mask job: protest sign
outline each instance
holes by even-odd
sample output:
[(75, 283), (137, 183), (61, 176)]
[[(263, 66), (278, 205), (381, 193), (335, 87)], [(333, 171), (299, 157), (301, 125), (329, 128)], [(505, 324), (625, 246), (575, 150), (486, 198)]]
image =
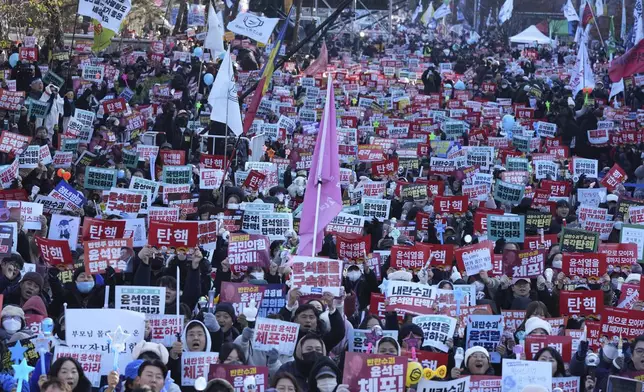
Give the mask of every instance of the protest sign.
[(466, 246), (456, 249), (455, 254), (457, 260), (459, 264), (459, 269), (464, 270), (467, 276), (477, 275), (482, 271), (488, 271), (492, 269), (492, 259), (494, 244), (492, 241), (482, 241), (477, 244)]
[(161, 249), (170, 250), (173, 248), (191, 248), (198, 245), (198, 222), (194, 221), (166, 222), (155, 221), (150, 221), (149, 228), (149, 245)]
[(87, 166), (85, 170), (85, 179), (84, 188), (87, 189), (104, 190), (108, 190), (116, 186), (117, 180), (117, 169), (110, 169)]
[(261, 214), (260, 219), (260, 234), (267, 236), (271, 242), (284, 238), (287, 232), (293, 229), (293, 217), (291, 213), (272, 213), (270, 214)]
[(245, 390), (244, 383), (245, 378), (249, 376), (254, 376), (256, 386), (258, 392), (266, 391), (270, 385), (269, 380), (268, 367), (258, 366), (235, 365), (229, 364), (211, 364), (207, 379), (210, 380), (217, 378), (226, 380), (235, 388), (235, 392), (242, 392)]
[(19, 163), (19, 167), (22, 169), (34, 169), (39, 165), (40, 161), (40, 147), (36, 145), (30, 145), (19, 155), (18, 159)]
[(644, 225), (630, 225), (624, 224), (620, 233), (620, 243), (623, 244), (634, 243), (637, 247), (637, 256), (638, 262), (644, 261)]
[(126, 223), (124, 233), (124, 238), (128, 238), (132, 239), (133, 247), (144, 247), (147, 243), (147, 233), (146, 222), (144, 218), (135, 218), (133, 219), (123, 219)]
[(560, 238), (560, 245), (562, 253), (573, 252), (583, 253), (584, 252), (595, 252), (597, 249), (599, 241), (599, 234), (580, 230), (570, 229), (564, 227)]
[(190, 184), (192, 177), (192, 165), (185, 165), (183, 166), (163, 166), (162, 179), (164, 183), (175, 185)]
[(355, 235), (362, 235), (366, 218), (362, 216), (355, 215), (343, 213), (340, 213), (326, 226), (325, 231), (327, 233), (331, 233), (340, 235), (344, 234)]
[(140, 212), (143, 199), (143, 195), (130, 191), (118, 188), (111, 188), (108, 194), (108, 199), (104, 210), (106, 214), (111, 215), (131, 216), (135, 217)]
[(298, 287), (303, 294), (322, 294), (327, 291), (336, 296), (340, 296), (340, 288), (342, 280), (342, 270), (341, 261), (323, 258), (300, 256), (293, 256), (291, 260), (292, 277), (293, 287)]
[(53, 160), (54, 168), (69, 168), (72, 166), (73, 160), (73, 152), (70, 152), (56, 151), (54, 155)]
[(43, 215), (43, 205), (38, 203), (22, 201), (20, 204), (20, 212), (23, 223), (23, 229), (32, 230), (41, 230), (41, 223), (40, 219)]
[(568, 377), (552, 377), (552, 391), (556, 390), (558, 388), (563, 392), (581, 392), (581, 384), (580, 377), (570, 376)]
[(127, 309), (138, 312), (156, 315), (163, 315), (165, 308), (165, 287), (135, 286), (121, 286), (117, 285), (115, 288), (115, 309)]
[(48, 239), (59, 240), (64, 240), (68, 241), (70, 250), (75, 250), (78, 243), (78, 239), (80, 223), (80, 217), (67, 216), (67, 215), (52, 214), (48, 234)]
[(159, 183), (155, 181), (149, 180), (136, 176), (132, 176), (129, 187), (130, 189), (139, 190), (149, 190), (152, 194), (152, 199), (156, 199), (158, 195)]
[(613, 191), (618, 185), (623, 183), (627, 180), (627, 176), (624, 170), (623, 170), (616, 162), (601, 180), (600, 183), (606, 187), (609, 191)]
[(432, 347), (444, 352), (448, 352), (447, 340), (453, 338), (456, 326), (457, 319), (455, 318), (443, 315), (421, 315), (413, 318), (413, 323), (419, 326), (423, 331), (423, 347), (427, 346)]
[(418, 270), (424, 267), (430, 258), (431, 248), (424, 244), (418, 244), (418, 243), (413, 246), (399, 245), (394, 245), (391, 249), (390, 263), (392, 267), (398, 269), (403, 268), (407, 270)]
[(55, 345), (54, 354), (52, 361), (52, 363), (61, 358), (73, 358), (80, 363), (84, 374), (89, 380), (94, 388), (99, 388), (101, 379), (101, 370), (102, 356), (103, 354), (97, 351), (90, 351), (72, 348), (61, 345)]
[(547, 346), (554, 348), (557, 352), (561, 354), (564, 362), (570, 362), (572, 355), (572, 337), (568, 336), (555, 336), (533, 335), (526, 336), (525, 344), (526, 348), (525, 352), (527, 360), (533, 360), (536, 353), (543, 348)]
[(438, 196), (434, 198), (434, 210), (438, 213), (446, 214), (463, 213), (467, 211), (468, 205), (468, 196)]
[(641, 335), (644, 333), (644, 311), (630, 309), (630, 310), (611, 307), (606, 307), (603, 312), (602, 317), (600, 331), (600, 336), (608, 339), (608, 341), (614, 341), (619, 338), (629, 340)]
[(503, 239), (507, 242), (523, 242), (525, 231), (525, 216), (519, 215), (504, 215), (488, 214), (487, 219), (488, 238), (493, 241)]
[(503, 316), (495, 315), (483, 315), (471, 314), (467, 326), (466, 347), (468, 349), (474, 346), (480, 346), (485, 348), (490, 353), (491, 359), (491, 363), (501, 363), (501, 355), (496, 351), (497, 347), (501, 342), (501, 338), (504, 328)]
[(501, 376), (469, 376), (470, 380), (469, 388), (469, 392), (501, 392), (502, 388), (501, 383)]
[(603, 291), (599, 290), (584, 290), (582, 291), (561, 291), (559, 300), (560, 314), (572, 316), (573, 315), (583, 316), (594, 315), (600, 315), (604, 308), (603, 295)]
[(48, 195), (54, 198), (65, 202), (68, 209), (73, 210), (77, 210), (83, 207), (87, 201), (83, 193), (75, 189), (65, 181), (59, 181), (52, 192)]
[(579, 176), (584, 175), (588, 178), (598, 178), (598, 161), (594, 159), (590, 159), (575, 157), (573, 157), (573, 181), (577, 181)]
[(562, 271), (567, 277), (594, 278), (598, 279), (606, 273), (607, 269), (606, 254), (600, 253), (574, 253), (564, 252), (562, 262)]
[(215, 189), (219, 188), (223, 179), (223, 170), (219, 169), (212, 169), (202, 168), (200, 171), (200, 189)]
[(496, 180), (494, 188), (494, 199), (507, 204), (512, 205), (516, 205), (520, 203), (523, 198), (525, 187), (522, 185), (512, 184), (504, 181)]
[(111, 220), (106, 220), (86, 217), (83, 222), (82, 239), (83, 241), (103, 239), (115, 239), (124, 237), (125, 225), (125, 221)]
[(232, 303), (237, 314), (242, 314), (244, 308), (246, 308), (251, 301), (254, 300), (258, 309), (259, 309), (263, 301), (264, 294), (267, 287), (244, 283), (222, 282), (220, 297), (220, 301), (225, 302)]
[(371, 352), (375, 352), (375, 347), (378, 341), (384, 337), (390, 337), (397, 340), (398, 336), (398, 331), (384, 330), (379, 330), (375, 331), (370, 329), (354, 329), (347, 334), (348, 351), (352, 352), (369, 353), (368, 348), (371, 343)]
[[(117, 272), (125, 271), (129, 257), (133, 256), (132, 243), (132, 238), (127, 238), (123, 239), (83, 240), (85, 271), (91, 274), (99, 274), (104, 273), (106, 268), (110, 265)], [(124, 227), (126, 222), (122, 222)]]
[(150, 341), (153, 343), (157, 343), (162, 344), (166, 347), (170, 347), (176, 340), (176, 336), (182, 332), (184, 323), (184, 316), (180, 314), (179, 318), (175, 315), (154, 314), (146, 314), (145, 317), (147, 323), (150, 329)]
[(66, 341), (69, 347), (86, 351), (96, 351), (102, 354), (101, 374), (105, 375), (113, 370), (113, 360), (114, 354), (109, 351), (108, 333), (112, 333), (120, 326), (122, 330), (131, 335), (125, 340), (126, 350), (120, 354), (118, 373), (124, 373), (126, 365), (131, 361), (134, 345), (143, 339), (145, 335), (145, 319), (144, 314), (127, 310), (115, 309), (67, 309), (65, 313)]
[(0, 152), (9, 153), (13, 153), (20, 154), (27, 146), (30, 142), (32, 138), (31, 137), (4, 130), (0, 137)]
[(389, 281), (385, 294), (390, 303), (386, 308), (387, 311), (407, 312), (413, 314), (425, 314), (430, 306), (431, 306), (436, 295), (436, 291), (434, 287), (425, 285), (418, 283), (399, 281)]
[(50, 265), (55, 266), (61, 266), (73, 264), (73, 259), (71, 255), (69, 244), (67, 240), (62, 240), (46, 239), (35, 235), (35, 240), (40, 252), (41, 258)]
[(367, 235), (363, 236), (342, 236), (338, 235), (336, 238), (337, 242), (336, 247), (338, 258), (340, 260), (349, 260), (353, 261), (364, 260), (365, 256), (371, 249), (371, 237)]
[(502, 260), (503, 264), (504, 274), (510, 277), (516, 278), (535, 278), (544, 273), (545, 254), (540, 250), (533, 250), (519, 251), (507, 249), (503, 253)]
[(290, 356), (294, 355), (295, 345), (296, 345), (300, 324), (271, 319), (259, 317), (256, 321), (255, 328), (255, 332), (252, 343), (254, 348), (260, 351), (269, 351), (273, 348), (276, 348), (280, 354)]
[(626, 267), (630, 268), (632, 265), (637, 263), (637, 244), (633, 243), (612, 244), (606, 243), (601, 243), (598, 248), (598, 252), (601, 253), (606, 254), (606, 260), (609, 271), (617, 267), (621, 268)]
[(217, 352), (196, 352), (184, 351), (181, 356), (181, 386), (194, 386), (196, 379), (200, 377), (208, 377), (211, 365), (218, 363), (219, 353)]
[(265, 289), (263, 298), (260, 304), (259, 308), (258, 317), (266, 317), (272, 314), (278, 314), (281, 308), (286, 305), (286, 299), (284, 293), (284, 284), (269, 284), (261, 287)]
[(374, 217), (381, 221), (389, 218), (391, 204), (391, 200), (387, 199), (381, 199), (370, 197), (363, 197), (361, 202), (361, 206), (360, 215), (366, 217)]
[(347, 352), (345, 357), (344, 368), (342, 383), (348, 385), (350, 391), (366, 391), (370, 392), (381, 391), (404, 392), (408, 359), (405, 357)]
[(12, 91), (5, 89), (0, 89), (0, 109), (11, 111), (15, 111), (19, 110), (23, 104), (25, 97), (25, 91)]
[(515, 332), (517, 328), (522, 324), (525, 318), (526, 312), (521, 310), (502, 310), (501, 313), (504, 319), (505, 329), (510, 332)]
[(270, 244), (268, 238), (265, 236), (253, 234), (234, 233), (230, 235), (228, 247), (228, 258), (231, 270), (235, 273), (246, 272), (251, 266), (267, 267), (270, 261), (269, 254), (269, 248)]
[(472, 391), (470, 381), (471, 376), (465, 376), (451, 381), (438, 381), (434, 379), (430, 380), (424, 377), (421, 378), (417, 386), (416, 390), (419, 392), (459, 392)]
[(539, 385), (550, 391), (552, 384), (552, 365), (548, 362), (530, 361), (507, 359), (502, 360), (502, 385), (514, 385), (517, 391), (522, 391), (527, 385)]

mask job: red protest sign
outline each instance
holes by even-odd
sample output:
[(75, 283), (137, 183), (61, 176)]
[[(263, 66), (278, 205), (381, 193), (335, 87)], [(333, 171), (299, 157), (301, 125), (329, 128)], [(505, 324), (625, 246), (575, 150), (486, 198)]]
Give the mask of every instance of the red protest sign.
[(563, 196), (568, 196), (570, 193), (572, 188), (570, 183), (566, 181), (562, 181), (542, 180), (541, 183), (541, 188), (544, 189), (549, 190), (549, 194), (552, 196), (562, 197)]
[(225, 302), (233, 304), (236, 314), (242, 314), (243, 309), (254, 299), (257, 308), (259, 308), (267, 286), (242, 283), (222, 282), (220, 297), (220, 302)]
[(627, 178), (627, 176), (625, 172), (616, 162), (609, 171), (600, 182), (604, 186), (611, 192), (616, 186), (625, 182)]
[(391, 266), (398, 269), (403, 268), (410, 270), (418, 270), (424, 267), (429, 259), (430, 249), (426, 246), (425, 246), (418, 243), (413, 246), (396, 245), (391, 248)]
[(110, 220), (106, 220), (86, 217), (83, 224), (82, 237), (83, 241), (103, 239), (110, 239), (123, 238), (124, 236), (126, 221)]
[(149, 238), (148, 242), (151, 246), (159, 248), (190, 248), (198, 246), (198, 222), (188, 222), (184, 221), (176, 222), (169, 222), (151, 221), (149, 227)]
[(360, 260), (364, 260), (365, 256), (371, 251), (371, 236), (369, 235), (360, 236), (352, 235), (336, 235), (336, 243), (337, 255), (339, 260), (348, 260), (353, 261)]
[(24, 102), (25, 96), (25, 91), (11, 91), (3, 89), (0, 89), (0, 108), (11, 111), (16, 111), (20, 109)]
[(505, 274), (514, 278), (535, 278), (544, 273), (544, 268), (545, 256), (543, 250), (529, 250), (523, 251), (505, 250), (503, 254), (503, 265)]
[(602, 276), (606, 273), (607, 269), (606, 254), (598, 253), (568, 253), (566, 251), (563, 255), (562, 264), (562, 271), (566, 276), (571, 277), (577, 276), (578, 277), (588, 278), (593, 277), (598, 278)]
[(229, 364), (211, 364), (207, 379), (211, 380), (216, 378), (226, 380), (232, 385), (236, 387), (235, 391), (239, 391), (244, 390), (244, 381), (247, 376), (255, 376), (256, 391), (266, 391), (269, 387), (269, 380), (268, 368), (264, 366), (231, 365)]
[(5, 190), (0, 190), (0, 200), (5, 200), (24, 201), (28, 201), (26, 189), (7, 189)]
[(601, 337), (607, 337), (609, 341), (613, 341), (614, 338), (620, 338), (628, 340), (632, 339), (640, 335), (644, 334), (644, 311), (622, 309), (611, 307), (606, 307), (603, 312), (602, 315), (601, 325), (599, 333)]
[[(377, 314), (379, 318), (384, 318), (387, 312), (385, 304), (385, 295), (377, 293), (371, 293), (370, 304), (369, 308), (373, 314)], [(404, 312), (398, 312), (398, 321), (402, 322), (404, 316)]]
[(103, 109), (106, 114), (114, 114), (124, 112), (127, 110), (126, 102), (124, 98), (117, 98), (115, 99), (107, 100), (102, 103)]
[(629, 309), (633, 309), (634, 306), (639, 299), (640, 295), (640, 290), (641, 282), (636, 284), (630, 284), (624, 283), (621, 287), (620, 297), (617, 306), (618, 308)]
[(470, 392), (501, 392), (502, 388), (501, 384), (502, 378), (501, 376), (470, 376), (470, 380), (469, 389)]
[(27, 62), (31, 62), (38, 61), (38, 51), (36, 47), (31, 48), (25, 47), (24, 46), (20, 48), (19, 53), (19, 60)]
[(616, 244), (608, 243), (601, 243), (598, 247), (598, 252), (606, 255), (607, 266), (614, 269), (618, 267), (620, 268), (628, 267), (629, 271), (632, 265), (637, 263), (637, 244), (633, 243)]
[(536, 335), (527, 335), (525, 342), (525, 351), (527, 360), (532, 360), (537, 352), (546, 346), (551, 347), (561, 354), (564, 362), (568, 362), (571, 360), (572, 352), (572, 336), (558, 336)]
[[(123, 239), (115, 239), (93, 240), (83, 242), (84, 248), (84, 256), (85, 272), (92, 274), (99, 274), (104, 273), (106, 268), (110, 265), (117, 272), (125, 271), (127, 264), (127, 260), (134, 255), (132, 248), (133, 241), (132, 238), (127, 238)], [(130, 248), (127, 250), (122, 248)]]
[(592, 315), (597, 315), (601, 314), (604, 308), (603, 297), (603, 291), (599, 290), (581, 290), (577, 291), (561, 291), (559, 305), (561, 314), (570, 316), (573, 315), (583, 316)]
[(436, 213), (445, 213), (450, 214), (459, 213), (463, 213), (467, 212), (468, 206), (468, 196), (437, 196), (434, 200), (434, 209)]
[(405, 390), (406, 377), (408, 358), (406, 357), (390, 356), (371, 354), (347, 352), (345, 358), (343, 378), (342, 383), (348, 385), (350, 391), (396, 391), (400, 392)]
[(535, 110), (531, 108), (521, 108), (517, 107), (515, 110), (515, 116), (519, 119), (530, 119), (534, 118), (534, 116)]
[(550, 249), (553, 244), (558, 244), (559, 240), (556, 234), (546, 234), (542, 236), (544, 237), (538, 236), (524, 236), (524, 249), (534, 250), (537, 249)]
[(11, 132), (5, 130), (0, 137), (0, 152), (9, 153), (14, 152), (12, 153), (18, 154), (24, 150), (30, 142), (32, 138), (30, 136), (26, 136)]
[(204, 165), (204, 168), (217, 169), (224, 169), (224, 160), (226, 158), (222, 155), (200, 154), (200, 163)]
[(269, 250), (270, 242), (267, 236), (252, 234), (234, 233), (230, 235), (228, 247), (228, 257), (231, 270), (235, 273), (246, 272), (248, 268), (253, 266), (266, 267), (270, 262)]
[(389, 159), (383, 161), (372, 163), (372, 175), (379, 177), (387, 176), (398, 173), (398, 159)]
[(378, 145), (358, 145), (358, 160), (364, 162), (376, 162), (381, 161), (385, 158), (382, 146)]
[(60, 240), (48, 239), (36, 236), (35, 239), (42, 258), (45, 262), (53, 266), (73, 265), (73, 260), (70, 249), (68, 240)]
[(451, 268), (454, 258), (455, 246), (451, 244), (440, 245), (442, 244), (429, 244), (428, 246), (430, 250), (430, 265), (440, 269)]
[(244, 182), (243, 186), (252, 190), (257, 191), (262, 183), (266, 177), (266, 175), (258, 170), (252, 169), (249, 173)]
[(487, 215), (504, 215), (504, 211), (499, 209), (477, 208), (475, 212), (474, 219), (474, 228), (475, 232), (482, 233), (487, 233)]
[(444, 365), (447, 366), (448, 362), (448, 353), (433, 352), (418, 350), (416, 353), (418, 361), (424, 369), (430, 369), (435, 370), (439, 367)]
[(172, 150), (162, 149), (158, 152), (161, 159), (162, 159), (163, 165), (170, 166), (176, 166), (185, 165), (185, 151), (181, 150)]

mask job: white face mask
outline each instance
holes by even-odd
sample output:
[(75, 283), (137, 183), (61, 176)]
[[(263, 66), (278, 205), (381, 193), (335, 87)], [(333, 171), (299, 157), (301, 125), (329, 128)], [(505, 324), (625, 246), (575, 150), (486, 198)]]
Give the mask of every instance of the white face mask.
[(357, 281), (361, 276), (361, 272), (357, 271), (352, 271), (347, 274), (348, 279), (353, 282)]
[(554, 261), (553, 259), (552, 265), (554, 268), (561, 269), (562, 267), (562, 260), (559, 260), (555, 259)]
[(317, 380), (317, 385), (318, 389), (322, 392), (333, 392), (336, 387), (337, 387), (337, 380), (333, 378), (329, 377), (325, 377), (325, 378)]
[(6, 332), (10, 334), (12, 334), (20, 330), (21, 324), (20, 320), (8, 319), (2, 322), (2, 325)]
[(622, 229), (623, 223), (622, 221), (616, 221), (614, 224), (614, 228), (619, 231), (620, 230)]
[(264, 273), (262, 272), (252, 272), (250, 274), (253, 279), (260, 280), (264, 280)]

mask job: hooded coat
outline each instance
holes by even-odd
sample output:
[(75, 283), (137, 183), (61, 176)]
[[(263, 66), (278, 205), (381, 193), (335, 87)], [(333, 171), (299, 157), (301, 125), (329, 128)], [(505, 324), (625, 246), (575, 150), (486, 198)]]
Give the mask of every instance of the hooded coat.
[(308, 380), (309, 392), (319, 392), (319, 389), (317, 387), (317, 377), (320, 371), (324, 367), (329, 367), (336, 375), (336, 379), (339, 386), (342, 382), (342, 375), (338, 367), (333, 360), (327, 357), (322, 357), (314, 364), (309, 374)]

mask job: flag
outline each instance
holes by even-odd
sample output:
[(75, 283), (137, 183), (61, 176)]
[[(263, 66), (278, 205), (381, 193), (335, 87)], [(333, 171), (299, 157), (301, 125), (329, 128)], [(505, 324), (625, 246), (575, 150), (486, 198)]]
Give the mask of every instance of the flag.
[[(342, 210), (342, 200), (340, 184), (340, 170), (336, 129), (335, 96), (331, 74), (328, 79), (324, 113), (317, 138), (303, 202), (302, 216), (309, 218), (300, 221), (298, 255), (307, 256), (320, 252), (324, 238), (324, 229)], [(313, 242), (314, 232), (317, 228), (315, 244)]]
[(566, 18), (568, 22), (576, 21), (580, 20), (575, 8), (572, 3), (572, 0), (568, 0), (566, 4), (564, 5), (563, 10), (564, 15)]
[(634, 9), (634, 25), (633, 29), (635, 34), (634, 45), (636, 46), (643, 37), (644, 39), (644, 27), (642, 17), (642, 0), (637, 0)]
[(594, 88), (595, 84), (592, 68), (588, 54), (587, 47), (590, 26), (587, 26), (581, 37), (577, 56), (574, 67), (571, 74), (570, 85), (573, 92), (573, 97), (577, 95), (579, 91), (585, 88)]
[(626, 12), (625, 1), (627, 0), (622, 0), (622, 15), (621, 26), (620, 37), (623, 42), (625, 42), (627, 38), (626, 17)]
[(223, 60), (211, 89), (208, 99), (208, 103), (212, 107), (210, 120), (226, 124), (233, 132), (238, 137), (243, 131), (239, 104), (238, 100), (237, 89), (234, 76), (233, 67), (230, 55), (230, 46)]
[(499, 24), (503, 24), (503, 23), (511, 18), (513, 10), (513, 0), (506, 0), (499, 12)]
[(582, 28), (585, 28), (589, 23), (593, 23), (593, 16), (591, 8), (589, 3), (586, 3), (583, 10), (581, 24), (582, 24)]
[(325, 40), (321, 46), (320, 53), (316, 59), (308, 66), (304, 72), (304, 75), (309, 76), (313, 76), (317, 74), (325, 71), (328, 64), (328, 53)]
[(602, 16), (605, 14), (604, 11), (604, 4), (603, 0), (596, 0), (595, 3), (595, 14), (597, 17)]
[(609, 34), (607, 42), (607, 52), (611, 57), (616, 51), (616, 44), (615, 31), (614, 20), (614, 16), (610, 16)]
[(619, 80), (637, 73), (644, 72), (644, 62), (638, 59), (644, 58), (644, 40), (640, 40), (639, 43), (629, 50), (626, 53), (612, 61), (609, 68), (609, 75), (612, 82), (618, 82)]
[(97, 53), (105, 49), (110, 46), (112, 39), (116, 33), (114, 31), (104, 28), (96, 19), (92, 20), (94, 27), (94, 42), (92, 46), (92, 52)]
[(451, 10), (448, 4), (442, 4), (433, 14), (433, 18), (434, 20), (438, 20), (450, 14), (451, 14)]
[(245, 115), (243, 125), (243, 134), (247, 133), (252, 125), (253, 121), (254, 120), (263, 95), (262, 93), (266, 79), (265, 78), (261, 78), (256, 88), (248, 110)]
[[(103, 29), (107, 29), (116, 32), (120, 29), (121, 24), (129, 13), (132, 7), (131, 0), (121, 0), (117, 2), (110, 0), (79, 0), (77, 13), (100, 21)], [(109, 10), (115, 7), (119, 7), (118, 10)], [(108, 12), (103, 12), (106, 8)], [(114, 3), (120, 3), (117, 5)]]
[(491, 26), (493, 22), (492, 13), (492, 9), (490, 8), (488, 16), (486, 22), (486, 26), (489, 27)]
[(295, 7), (291, 7), (282, 27), (274, 44), (274, 46), (265, 64), (262, 73), (262, 77), (266, 78), (263, 89), (262, 94), (265, 94), (270, 84), (274, 70), (275, 63), (277, 55), (279, 52), (280, 48), (285, 36), (287, 27), (290, 19)]
[(204, 42), (204, 47), (210, 50), (214, 59), (220, 55), (218, 54), (225, 52), (225, 49), (223, 43), (223, 26), (212, 5), (211, 2), (209, 6), (208, 17), (208, 28), (207, 35)]
[(422, 11), (422, 0), (419, 0), (418, 4), (412, 16), (412, 22), (415, 21), (418, 16)]
[(433, 1), (430, 1), (429, 5), (427, 9), (423, 14), (421, 18), (421, 23), (425, 25), (425, 26), (429, 25), (430, 22), (433, 17), (434, 13)]
[(624, 82), (621, 78), (618, 82), (612, 83), (609, 97), (609, 101), (615, 96), (621, 92), (624, 92)]
[(227, 29), (237, 34), (243, 35), (251, 39), (262, 43), (266, 45), (270, 38), (273, 31), (279, 20), (279, 18), (269, 18), (261, 17), (248, 13), (243, 12), (238, 14), (236, 18), (228, 23)]

